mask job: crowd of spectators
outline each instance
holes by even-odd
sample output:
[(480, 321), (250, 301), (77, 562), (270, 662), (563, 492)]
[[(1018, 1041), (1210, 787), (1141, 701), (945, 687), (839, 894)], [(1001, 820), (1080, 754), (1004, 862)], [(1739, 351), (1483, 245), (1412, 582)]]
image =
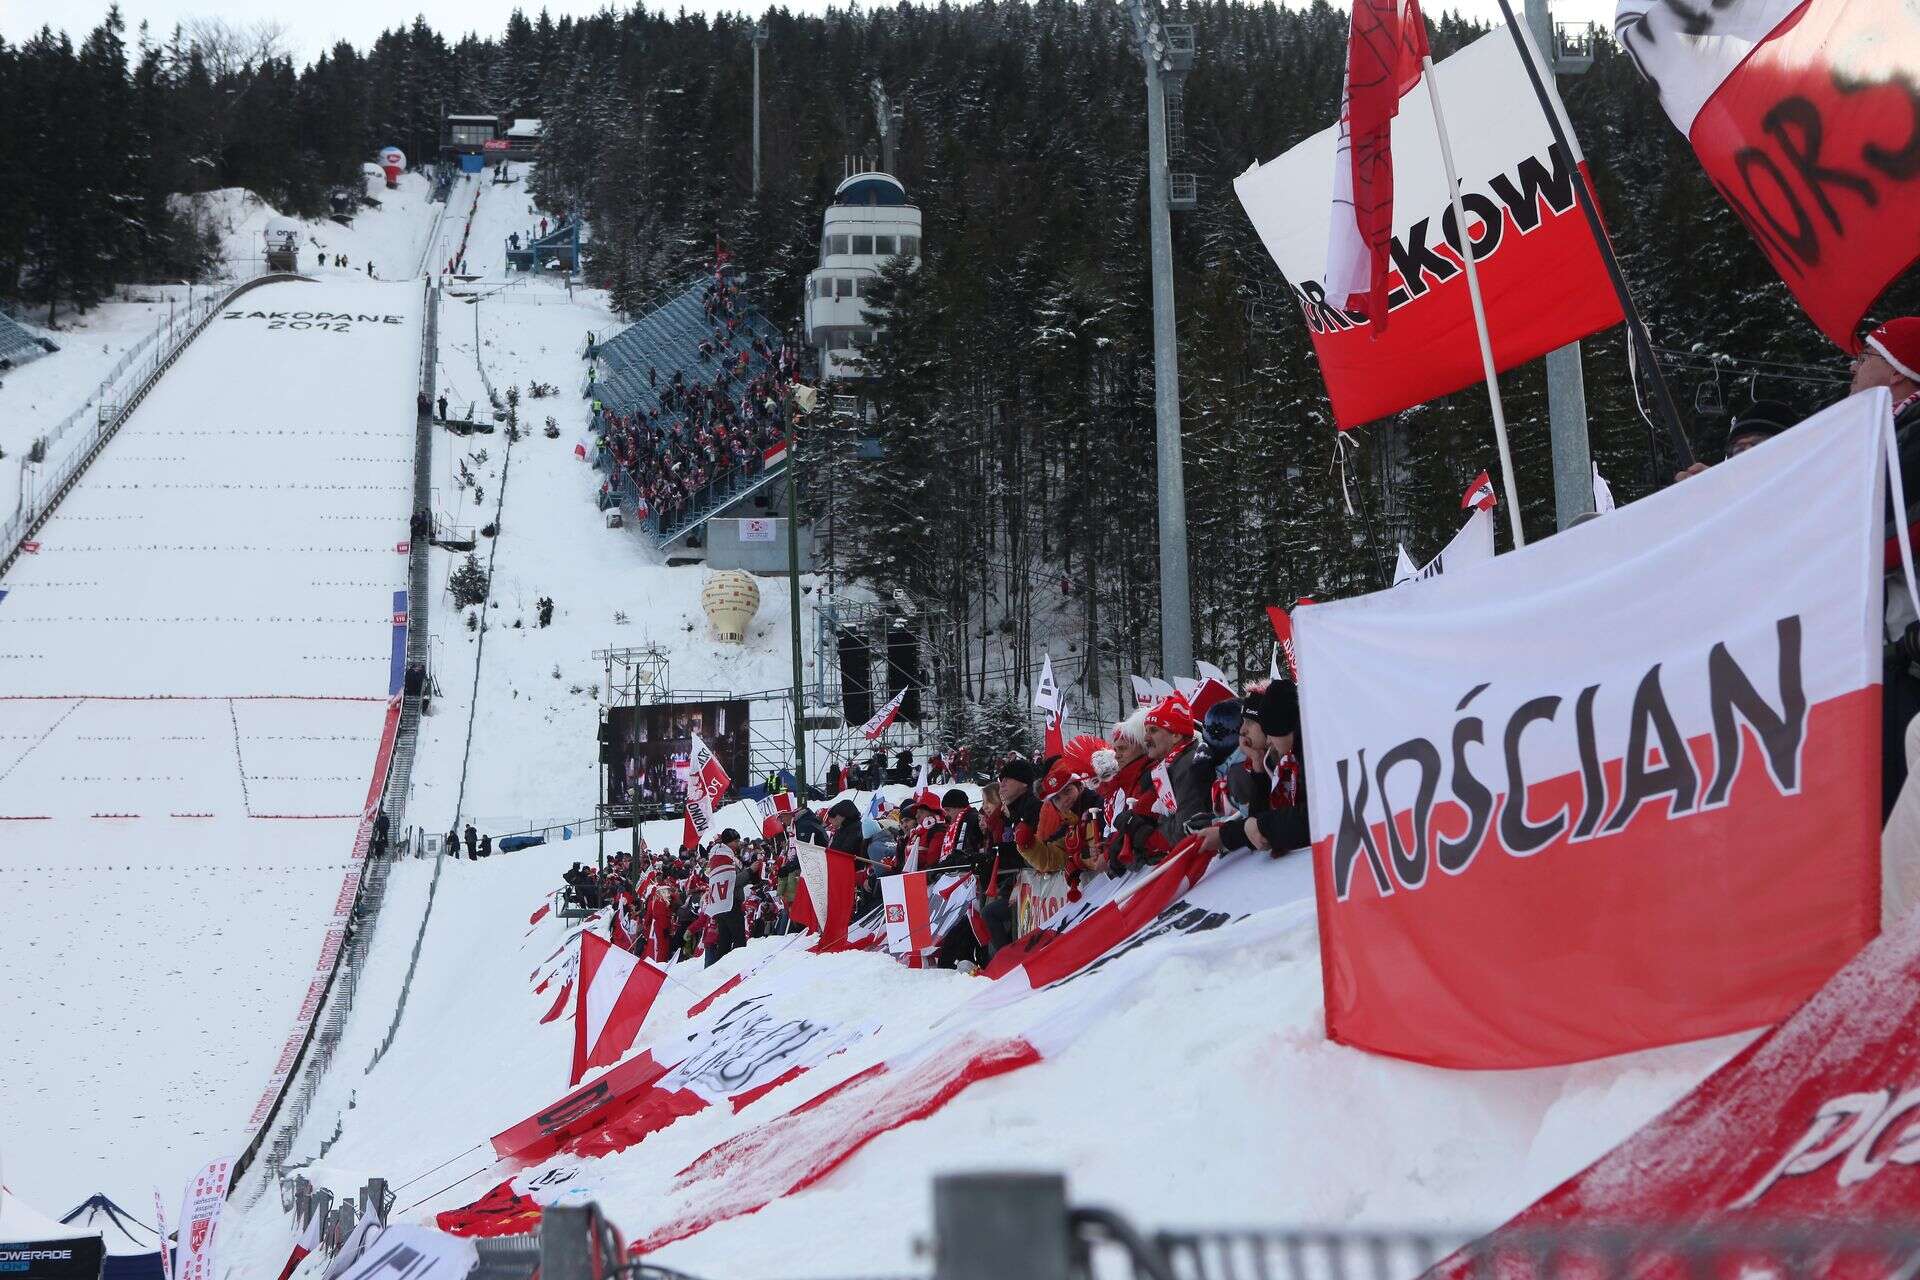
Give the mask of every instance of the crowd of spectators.
[(710, 333), (698, 345), (699, 373), (690, 379), (677, 368), (664, 381), (655, 367), (647, 370), (648, 387), (658, 404), (619, 411), (596, 403), (591, 428), (597, 435), (594, 464), (610, 473), (598, 496), (603, 510), (619, 503), (621, 474), (630, 477), (645, 512), (658, 513), (664, 525), (677, 523), (705, 489), (721, 480), (756, 474), (764, 468), (765, 454), (783, 438), (780, 404), (798, 371), (798, 352), (751, 332), (737, 282), (723, 263), (703, 291), (703, 304)]
[[(950, 784), (955, 760), (971, 763), (966, 752), (929, 760), (927, 783), (895, 806), (843, 796), (816, 812), (801, 804), (767, 818), (759, 837), (746, 839), (727, 829), (710, 846), (620, 854), (601, 871), (577, 864), (565, 875), (567, 902), (591, 912), (609, 908), (612, 938), (658, 961), (704, 957), (709, 964), (747, 939), (795, 931), (793, 904), (801, 882), (795, 841), (817, 844), (850, 856), (855, 865), (854, 919), (872, 916), (881, 904), (880, 877), (907, 871), (965, 872), (975, 878), (974, 906), (940, 940), (931, 964), (971, 970), (984, 965), (1015, 936), (1014, 888), (1023, 870), (1063, 878), (1070, 901), (1092, 876), (1114, 876), (1155, 865), (1192, 837), (1211, 851), (1261, 850), (1277, 855), (1306, 846), (1308, 829), (1297, 698), (1292, 684), (1275, 680), (1251, 686), (1245, 698), (1219, 698), (1197, 720), (1186, 699), (1176, 695), (1113, 724), (1109, 740), (1084, 734), (1040, 761), (1009, 755), (976, 790)], [(888, 761), (883, 752), (864, 764), (862, 781), (901, 781), (913, 765), (910, 752)]]

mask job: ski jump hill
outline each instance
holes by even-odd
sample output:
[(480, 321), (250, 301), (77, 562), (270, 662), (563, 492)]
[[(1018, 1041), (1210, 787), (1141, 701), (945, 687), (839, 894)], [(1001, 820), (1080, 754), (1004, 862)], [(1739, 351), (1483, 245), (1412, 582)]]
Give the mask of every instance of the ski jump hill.
[(32, 1201), (71, 1204), (98, 1190), (134, 1204), (154, 1186), (172, 1190), (205, 1160), (239, 1153), (277, 1091), (287, 1036), (340, 934), (389, 750), (400, 671), (423, 298), (419, 283), (282, 281), (238, 291), (162, 375), (0, 580), (0, 901), (8, 904), (0, 938), (0, 1021), (7, 1047), (0, 1069), (0, 1138), (10, 1187)]

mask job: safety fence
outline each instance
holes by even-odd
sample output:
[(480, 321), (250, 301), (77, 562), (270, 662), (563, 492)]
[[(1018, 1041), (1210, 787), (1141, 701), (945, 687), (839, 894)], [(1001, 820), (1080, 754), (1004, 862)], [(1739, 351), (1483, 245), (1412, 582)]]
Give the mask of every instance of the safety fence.
[(221, 295), (200, 300), (152, 334), (145, 344), (130, 351), (102, 382), (95, 398), (49, 430), (43, 452), (45, 471), (32, 486), (23, 472), (17, 507), (0, 528), (0, 573), (4, 573), (19, 555), (25, 542), (39, 529), (100, 451), (142, 402), (158, 380), (218, 312), (237, 297), (262, 285), (305, 277), (274, 272), (247, 280)]

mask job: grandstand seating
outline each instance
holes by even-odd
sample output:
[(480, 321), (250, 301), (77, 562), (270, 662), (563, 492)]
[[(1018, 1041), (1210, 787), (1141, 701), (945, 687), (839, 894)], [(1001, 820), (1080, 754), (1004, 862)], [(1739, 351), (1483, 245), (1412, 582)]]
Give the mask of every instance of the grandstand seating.
[(0, 312), (0, 369), (15, 367), (59, 348), (51, 342), (37, 338), (4, 312)]
[[(661, 409), (659, 393), (670, 385), (677, 371), (688, 385), (710, 382), (719, 367), (717, 360), (700, 356), (699, 345), (712, 337), (712, 325), (704, 311), (703, 292), (711, 277), (702, 275), (620, 333), (594, 347), (585, 396), (620, 414)], [(622, 510), (663, 548), (687, 536), (720, 512), (762, 490), (783, 473), (781, 463), (755, 471), (723, 474), (696, 494), (678, 520), (664, 525), (661, 511), (638, 514), (639, 495), (625, 473), (613, 477)], [(740, 341), (761, 337), (776, 352), (783, 340), (776, 326), (750, 305), (741, 311)], [(747, 347), (750, 359), (742, 383), (771, 370), (769, 362)], [(656, 373), (655, 385), (649, 386), (648, 369)]]

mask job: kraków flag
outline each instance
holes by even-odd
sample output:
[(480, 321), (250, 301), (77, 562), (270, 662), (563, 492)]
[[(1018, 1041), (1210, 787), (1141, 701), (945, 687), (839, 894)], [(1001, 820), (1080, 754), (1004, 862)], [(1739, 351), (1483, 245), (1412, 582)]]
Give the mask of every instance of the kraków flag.
[[(1454, 219), (1430, 103), (1424, 93), (1406, 97), (1392, 123), (1392, 208), (1391, 273), (1385, 301), (1394, 319), (1387, 333), (1335, 297), (1328, 258), (1338, 125), (1327, 129), (1235, 179), (1235, 189), (1262, 242), (1296, 293), (1324, 374), (1338, 427), (1354, 427), (1482, 381), (1483, 371)], [(1506, 370), (1621, 320), (1620, 309), (1571, 185), (1585, 161), (1557, 153), (1510, 32), (1503, 29), (1487, 34), (1436, 65), (1498, 369)]]

